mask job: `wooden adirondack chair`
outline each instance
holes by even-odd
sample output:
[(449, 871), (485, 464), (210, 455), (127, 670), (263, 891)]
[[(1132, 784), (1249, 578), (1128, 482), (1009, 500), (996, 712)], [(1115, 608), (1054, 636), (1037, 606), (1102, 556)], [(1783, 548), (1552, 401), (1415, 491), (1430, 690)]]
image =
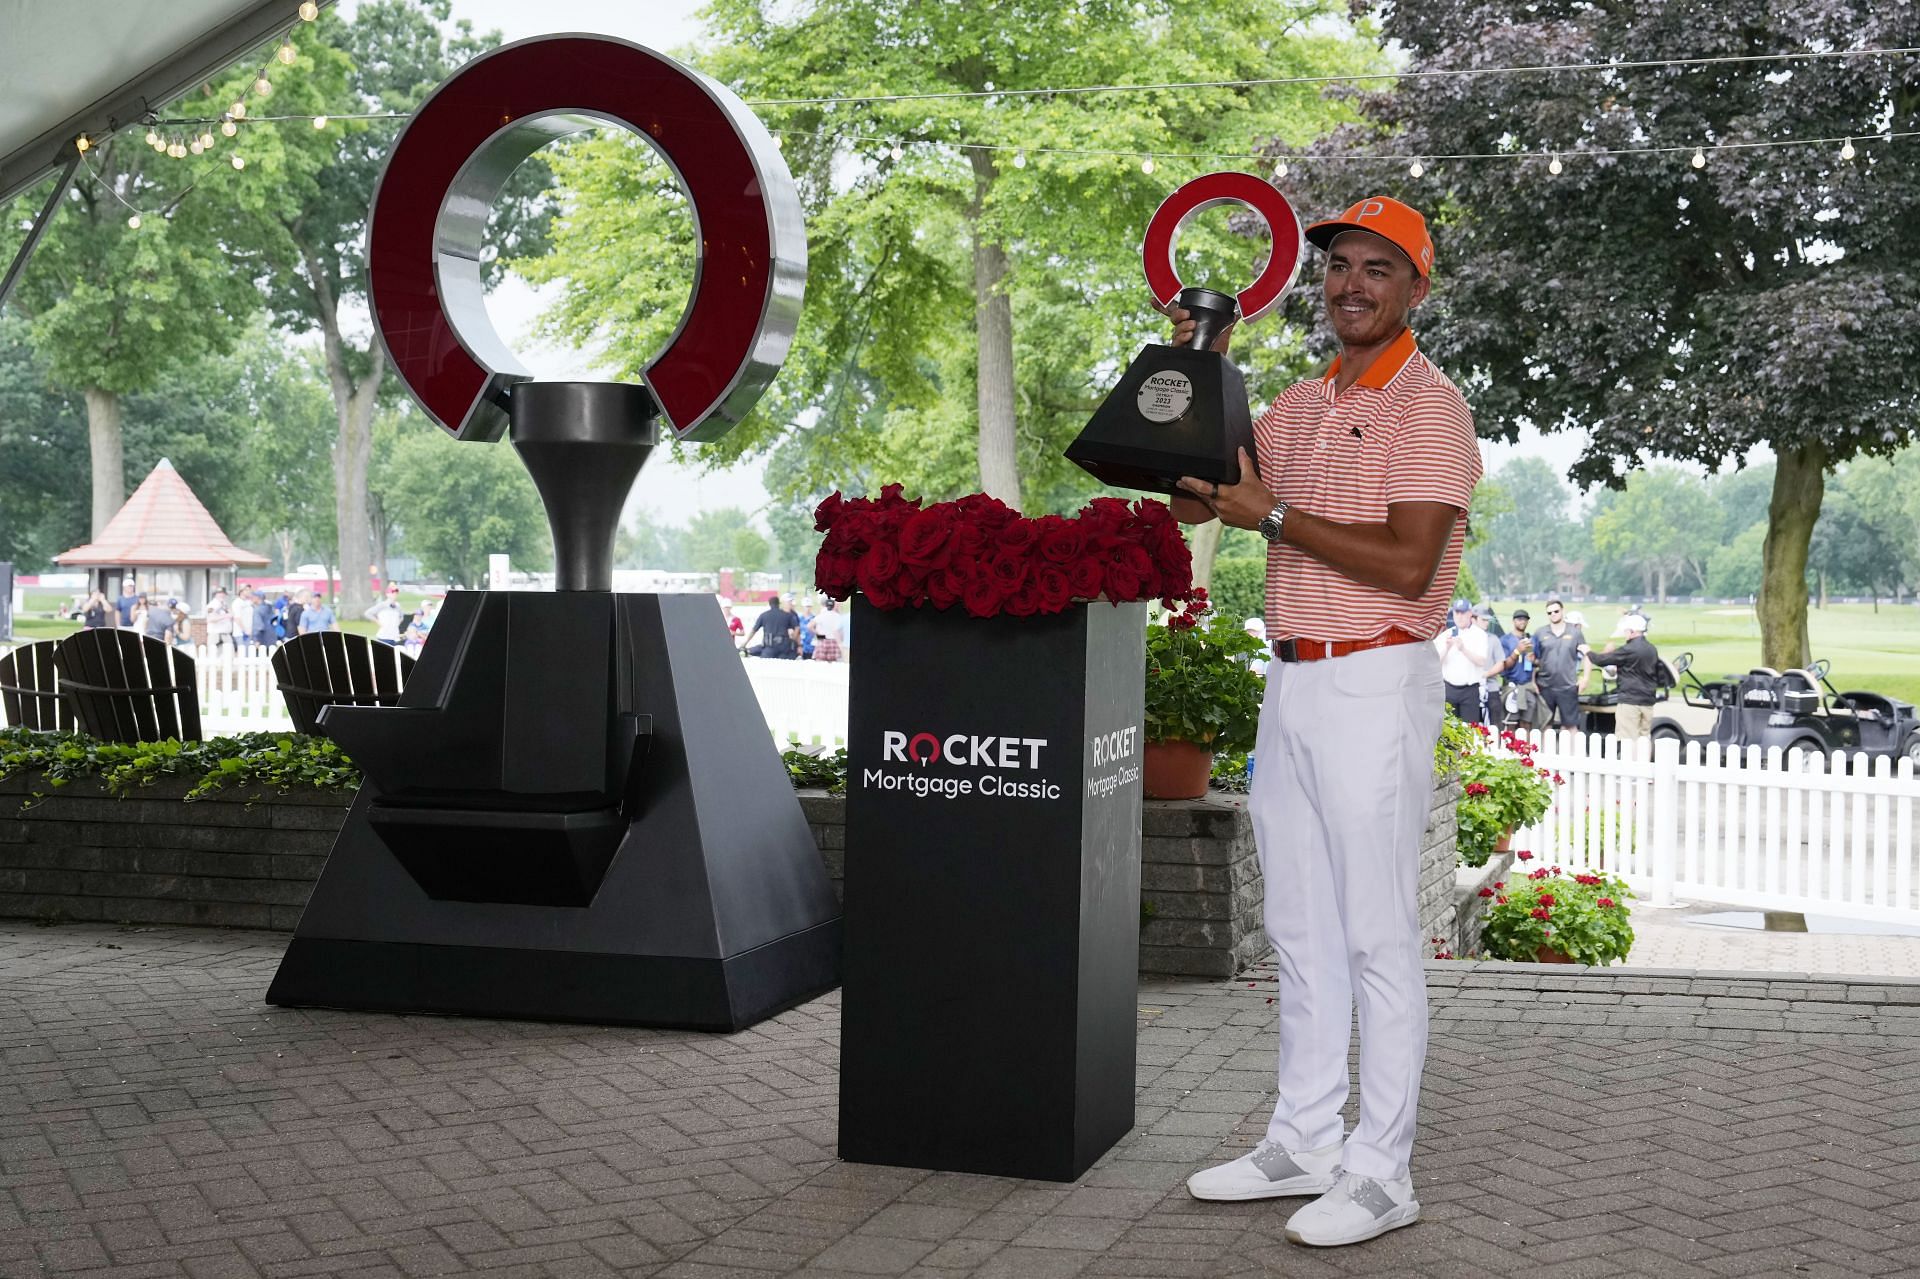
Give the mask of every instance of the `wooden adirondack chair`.
[(57, 642), (53, 659), (63, 697), (71, 703), (78, 727), (84, 733), (103, 740), (127, 743), (173, 739), (184, 741), (202, 740), (194, 659), (160, 640), (127, 631), (101, 628), (80, 631)]
[(53, 663), (58, 641), (47, 640), (25, 645), (0, 656), (0, 717), (10, 727), (50, 731), (71, 731), (75, 725), (74, 708), (60, 696), (58, 674)]
[(395, 706), (416, 659), (394, 647), (375, 643), (359, 633), (311, 632), (291, 639), (274, 650), (271, 660), (279, 689), (285, 700), (296, 731), (308, 734), (325, 734), (317, 722), (320, 711), (328, 705)]

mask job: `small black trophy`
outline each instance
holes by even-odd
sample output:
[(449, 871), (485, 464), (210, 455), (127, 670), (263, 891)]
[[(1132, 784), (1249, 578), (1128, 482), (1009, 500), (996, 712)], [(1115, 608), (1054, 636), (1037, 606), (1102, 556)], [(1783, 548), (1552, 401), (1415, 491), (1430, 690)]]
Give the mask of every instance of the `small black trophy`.
[[(1193, 314), (1197, 325), (1191, 344), (1180, 348), (1153, 342), (1142, 349), (1065, 455), (1109, 486), (1175, 494), (1182, 475), (1229, 485), (1241, 480), (1238, 452), (1244, 447), (1252, 457), (1254, 448), (1246, 389), (1239, 369), (1224, 355), (1209, 348), (1221, 332), (1241, 319), (1257, 319), (1276, 305), (1297, 274), (1303, 243), (1299, 221), (1282, 195), (1264, 180), (1245, 173), (1216, 173), (1192, 181), (1169, 196), (1151, 220), (1143, 244), (1143, 261), (1153, 297), (1162, 305), (1177, 296), (1179, 305)], [(1237, 297), (1206, 288), (1180, 286), (1173, 264), (1173, 247), (1181, 225), (1204, 209), (1229, 202), (1246, 204), (1265, 219), (1273, 233), (1273, 251), (1259, 279)]]

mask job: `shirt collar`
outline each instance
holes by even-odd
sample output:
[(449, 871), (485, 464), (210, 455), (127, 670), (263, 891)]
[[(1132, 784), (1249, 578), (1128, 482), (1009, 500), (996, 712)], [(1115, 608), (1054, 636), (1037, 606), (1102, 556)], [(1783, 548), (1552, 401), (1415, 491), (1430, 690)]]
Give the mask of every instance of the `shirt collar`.
[[(1413, 334), (1409, 328), (1403, 328), (1398, 336), (1355, 381), (1355, 385), (1382, 390), (1389, 385), (1415, 353), (1417, 348)], [(1331, 386), (1341, 367), (1341, 357), (1336, 357), (1323, 376), (1323, 385)]]

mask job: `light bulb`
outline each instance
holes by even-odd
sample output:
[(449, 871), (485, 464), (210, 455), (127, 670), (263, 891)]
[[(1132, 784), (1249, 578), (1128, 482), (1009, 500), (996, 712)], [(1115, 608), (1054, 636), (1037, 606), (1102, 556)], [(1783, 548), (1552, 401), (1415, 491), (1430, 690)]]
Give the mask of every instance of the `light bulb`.
[(323, 130), (328, 126), (329, 119), (326, 115), (320, 115), (313, 118), (313, 127), (317, 130)]
[(1417, 179), (1423, 176), (1425, 172), (1425, 167), (1420, 161), (1416, 160), (1409, 166), (1408, 172), (1410, 176)]
[(1289, 164), (1283, 159), (1276, 161), (1274, 168), (1274, 177), (1285, 177), (1289, 172)]
[(195, 138), (188, 147), (189, 152), (195, 155), (201, 154), (204, 150), (204, 146), (198, 138)]
[(127, 220), (127, 224), (130, 229), (139, 229), (142, 223), (141, 217), (137, 213), (130, 216)]
[(231, 137), (237, 135), (237, 125), (230, 119), (222, 122), (221, 131), (224, 136)]
[(231, 157), (230, 163), (235, 170), (240, 170), (244, 169), (246, 163), (243, 157), (236, 154)]
[(1551, 158), (1548, 168), (1550, 173), (1556, 176), (1560, 175), (1563, 171), (1564, 167), (1560, 158), (1556, 155)]
[(156, 136), (152, 143), (153, 149), (157, 152), (164, 152), (169, 149), (167, 142), (163, 139)]
[(1706, 166), (1707, 160), (1703, 149), (1697, 147), (1689, 163), (1696, 169), (1701, 169)]
[(90, 139), (83, 134), (76, 139), (75, 145), (78, 152), (84, 153), (90, 149), (91, 145)]
[(229, 110), (228, 114), (234, 120), (244, 119), (246, 114), (246, 107), (244, 101), (236, 101)]
[(273, 87), (270, 81), (263, 75), (254, 82), (254, 91), (262, 97), (270, 95)]
[(1024, 150), (1016, 152), (1013, 162), (1014, 168), (1023, 169), (1026, 167), (1027, 161)]
[(180, 159), (185, 158), (188, 153), (186, 148), (183, 144), (176, 142), (169, 148), (169, 153), (173, 158)]
[(281, 45), (277, 51), (276, 56), (283, 65), (290, 65), (294, 62), (296, 55), (295, 47), (289, 42)]
[(1145, 174), (1151, 175), (1155, 169), (1155, 165), (1154, 161), (1151, 157), (1143, 158), (1141, 165), (1141, 171)]
[(215, 140), (211, 132), (203, 132), (199, 139), (203, 149), (211, 149), (215, 144)]
[(898, 143), (894, 143), (889, 150), (889, 155), (892, 160), (897, 161), (901, 159), (904, 153), (902, 146)]
[(1840, 158), (1844, 161), (1850, 161), (1854, 159), (1857, 153), (1856, 149), (1850, 137), (1846, 139), (1840, 152)]
[(315, 21), (318, 15), (318, 5), (312, 0), (302, 0), (298, 7), (298, 14), (302, 20), (310, 22)]
[(155, 145), (158, 141), (158, 135), (155, 130), (149, 129), (145, 136), (146, 143), (150, 146)]

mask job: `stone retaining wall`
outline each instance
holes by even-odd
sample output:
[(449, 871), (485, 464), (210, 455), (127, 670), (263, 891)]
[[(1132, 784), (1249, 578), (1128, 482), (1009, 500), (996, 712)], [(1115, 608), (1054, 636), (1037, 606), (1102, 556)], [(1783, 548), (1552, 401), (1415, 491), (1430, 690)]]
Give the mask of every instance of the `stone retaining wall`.
[[(291, 930), (349, 806), (350, 795), (320, 790), (258, 795), (220, 793), (189, 804), (179, 802), (187, 783), (163, 781), (121, 800), (108, 795), (100, 781), (88, 778), (50, 792), (43, 778), (0, 779), (0, 915), (41, 919), (210, 925)], [(1268, 949), (1261, 920), (1263, 890), (1244, 796), (1215, 792), (1196, 801), (1147, 801), (1143, 824), (1141, 972), (1159, 974), (1228, 977), (1262, 957)], [(1463, 921), (1455, 872), (1454, 785), (1437, 786), (1423, 847), (1420, 894), (1424, 954), (1441, 948), (1426, 939), (1446, 937), (1457, 955), (1474, 948), (1456, 943)], [(837, 891), (844, 861), (844, 798), (803, 790), (799, 799)]]

